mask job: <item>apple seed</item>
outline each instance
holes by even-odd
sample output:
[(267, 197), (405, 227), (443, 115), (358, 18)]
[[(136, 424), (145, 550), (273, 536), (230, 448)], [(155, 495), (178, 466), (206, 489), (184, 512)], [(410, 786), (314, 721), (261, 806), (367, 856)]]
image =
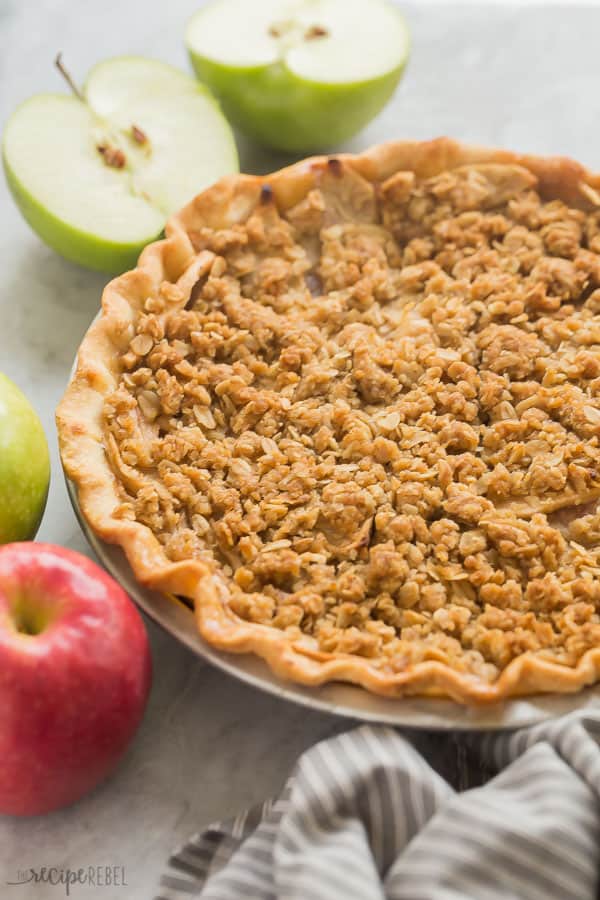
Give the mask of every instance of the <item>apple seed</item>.
[(273, 23), (268, 29), (268, 34), (275, 38), (280, 38), (294, 29), (294, 23), (291, 19)]
[(328, 36), (329, 32), (325, 27), (318, 25), (311, 25), (304, 34), (304, 38), (307, 40)]
[(115, 168), (120, 169), (124, 167), (126, 163), (126, 158), (124, 153), (121, 149), (113, 147), (109, 145), (98, 145), (97, 149), (103, 158), (106, 165)]
[(132, 137), (138, 144), (143, 145), (148, 142), (148, 138), (144, 131), (134, 124), (132, 124), (131, 129)]

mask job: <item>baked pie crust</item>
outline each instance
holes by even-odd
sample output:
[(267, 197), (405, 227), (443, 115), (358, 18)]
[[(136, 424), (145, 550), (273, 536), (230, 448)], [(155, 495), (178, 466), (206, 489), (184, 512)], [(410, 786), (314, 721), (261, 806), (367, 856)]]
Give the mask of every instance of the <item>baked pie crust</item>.
[(236, 176), (220, 180), (169, 221), (166, 238), (145, 248), (137, 269), (113, 280), (103, 292), (103, 311), (81, 344), (77, 369), (57, 412), (62, 458), (86, 518), (100, 538), (122, 546), (140, 583), (192, 599), (201, 636), (221, 650), (258, 653), (279, 676), (314, 686), (332, 680), (354, 682), (378, 694), (446, 696), (470, 704), (547, 691), (572, 692), (596, 681), (600, 672), (600, 444), (600, 178), (571, 160), (527, 156), (440, 140), (383, 144), (359, 156), (313, 157), (266, 177)]

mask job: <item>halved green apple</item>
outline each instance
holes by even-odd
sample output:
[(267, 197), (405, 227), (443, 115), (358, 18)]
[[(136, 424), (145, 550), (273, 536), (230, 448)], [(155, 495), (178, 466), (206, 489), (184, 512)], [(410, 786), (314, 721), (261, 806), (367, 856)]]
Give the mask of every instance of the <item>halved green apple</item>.
[(10, 117), (3, 135), (2, 154), (8, 184), (25, 219), (45, 242), (65, 257), (90, 268), (113, 272), (133, 267), (142, 248), (162, 232), (166, 218), (214, 180), (239, 168), (233, 134), (210, 92), (187, 75), (162, 62), (135, 57), (120, 57), (96, 65), (90, 72), (81, 95), (40, 94), (24, 102)]
[(191, 19), (186, 32), (186, 42), (197, 77), (213, 90), (233, 124), (260, 142), (285, 151), (304, 152), (331, 146), (354, 135), (379, 112), (391, 96), (400, 78), (408, 56), (409, 38), (407, 26), (398, 9), (385, 0), (287, 0), (214, 0)]

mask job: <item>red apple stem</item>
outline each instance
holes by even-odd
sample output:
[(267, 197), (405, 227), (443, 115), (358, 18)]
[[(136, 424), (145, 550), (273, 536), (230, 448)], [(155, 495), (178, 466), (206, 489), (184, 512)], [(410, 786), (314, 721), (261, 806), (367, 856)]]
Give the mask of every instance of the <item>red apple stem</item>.
[(83, 102), (85, 102), (84, 94), (76, 84), (68, 71), (65, 67), (62, 61), (62, 52), (59, 52), (55, 59), (55, 65), (73, 93), (77, 98)]

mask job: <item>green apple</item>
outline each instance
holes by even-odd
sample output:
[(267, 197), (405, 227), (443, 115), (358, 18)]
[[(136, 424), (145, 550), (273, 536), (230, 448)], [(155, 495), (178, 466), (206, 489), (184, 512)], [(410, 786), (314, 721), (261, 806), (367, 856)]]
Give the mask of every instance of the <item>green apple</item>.
[(31, 539), (35, 536), (45, 508), (50, 476), (50, 466), (47, 442), (39, 419), (25, 396), (7, 377), (0, 373), (0, 544)]
[(408, 56), (409, 38), (407, 27), (399, 11), (385, 0), (288, 0), (215, 0), (194, 15), (187, 28), (186, 41), (192, 64), (199, 79), (213, 90), (231, 122), (259, 142), (285, 151), (308, 152), (344, 141), (359, 131), (380, 111), (391, 96), (400, 78)]
[(65, 257), (90, 268), (113, 272), (133, 267), (142, 248), (162, 233), (166, 218), (220, 176), (239, 170), (233, 134), (211, 94), (191, 77), (166, 64), (138, 57), (119, 57), (96, 65), (90, 72), (82, 92), (73, 95), (39, 94), (24, 102), (10, 117), (4, 132), (2, 150), (7, 181), (24, 218), (45, 242)]

